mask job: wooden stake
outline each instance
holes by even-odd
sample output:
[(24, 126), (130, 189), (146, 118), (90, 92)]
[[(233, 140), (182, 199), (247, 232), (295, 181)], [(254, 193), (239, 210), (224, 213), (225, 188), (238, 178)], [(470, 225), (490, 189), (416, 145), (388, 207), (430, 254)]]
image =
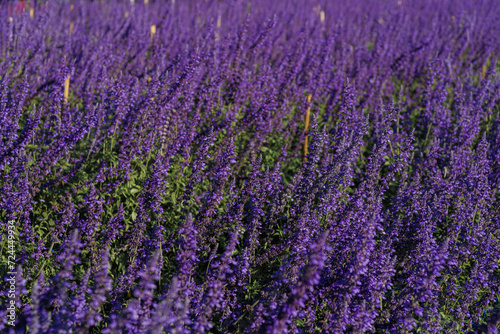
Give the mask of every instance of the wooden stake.
[(70, 26), (69, 33), (71, 35), (74, 29), (74, 22), (70, 22)]
[(30, 18), (33, 19), (34, 17), (34, 8), (32, 7), (30, 7), (29, 14), (30, 14)]
[(305, 119), (305, 126), (304, 130), (305, 134), (304, 144), (303, 151), (303, 156), (304, 154), (303, 160), (304, 162), (308, 160), (307, 159), (306, 157), (308, 152), (308, 133), (310, 121), (310, 105), (312, 98), (312, 94), (309, 94), (307, 98), (308, 107), (306, 112)]
[(215, 32), (215, 40), (217, 43), (220, 39), (219, 29), (221, 28), (221, 14), (219, 13), (217, 21), (217, 28)]
[(217, 28), (221, 28), (221, 14), (219, 13), (217, 21)]
[(150, 32), (150, 37), (151, 43), (153, 42), (153, 38), (156, 32), (156, 25), (151, 25)]
[(320, 12), (320, 17), (321, 23), (324, 23), (325, 21), (325, 12), (323, 11)]
[(68, 102), (69, 91), (70, 79), (70, 75), (68, 74), (65, 80), (64, 89), (64, 101), (66, 105)]

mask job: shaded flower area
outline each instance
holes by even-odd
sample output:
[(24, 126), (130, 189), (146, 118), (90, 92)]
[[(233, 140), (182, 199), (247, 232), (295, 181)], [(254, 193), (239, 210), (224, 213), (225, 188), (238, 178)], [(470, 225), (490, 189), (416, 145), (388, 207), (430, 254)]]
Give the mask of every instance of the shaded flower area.
[[(19, 1), (0, 4), (0, 278), (0, 333), (497, 333), (500, 323), (500, 10), (497, 0), (457, 1), (403, 0), (185, 1)], [(15, 253), (15, 276), (6, 263)], [(16, 315), (9, 324), (11, 301)], [(15, 295), (9, 293), (15, 280)]]

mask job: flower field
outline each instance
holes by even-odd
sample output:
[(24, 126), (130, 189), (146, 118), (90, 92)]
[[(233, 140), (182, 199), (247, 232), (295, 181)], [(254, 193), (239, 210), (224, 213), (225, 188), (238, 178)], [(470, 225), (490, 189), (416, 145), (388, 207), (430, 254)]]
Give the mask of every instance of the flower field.
[(500, 6), (496, 0), (349, 0), (284, 0), (68, 1), (5, 1), (0, 8), (0, 333), (499, 333), (500, 316)]

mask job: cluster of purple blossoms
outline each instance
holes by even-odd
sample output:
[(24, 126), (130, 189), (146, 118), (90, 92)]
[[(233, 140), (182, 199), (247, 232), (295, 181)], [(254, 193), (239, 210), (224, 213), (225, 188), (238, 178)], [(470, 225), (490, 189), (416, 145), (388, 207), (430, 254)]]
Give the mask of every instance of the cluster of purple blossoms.
[[(45, 0), (0, 2), (0, 256), (4, 264), (14, 255), (16, 296), (10, 298), (12, 275), (6, 265), (0, 268), (0, 332), (17, 333), (498, 333), (500, 322), (500, 8), (495, 0), (438, 0), (266, 1), (84, 1), (58, 2)], [(10, 299), (15, 305), (15, 321), (8, 321)]]

